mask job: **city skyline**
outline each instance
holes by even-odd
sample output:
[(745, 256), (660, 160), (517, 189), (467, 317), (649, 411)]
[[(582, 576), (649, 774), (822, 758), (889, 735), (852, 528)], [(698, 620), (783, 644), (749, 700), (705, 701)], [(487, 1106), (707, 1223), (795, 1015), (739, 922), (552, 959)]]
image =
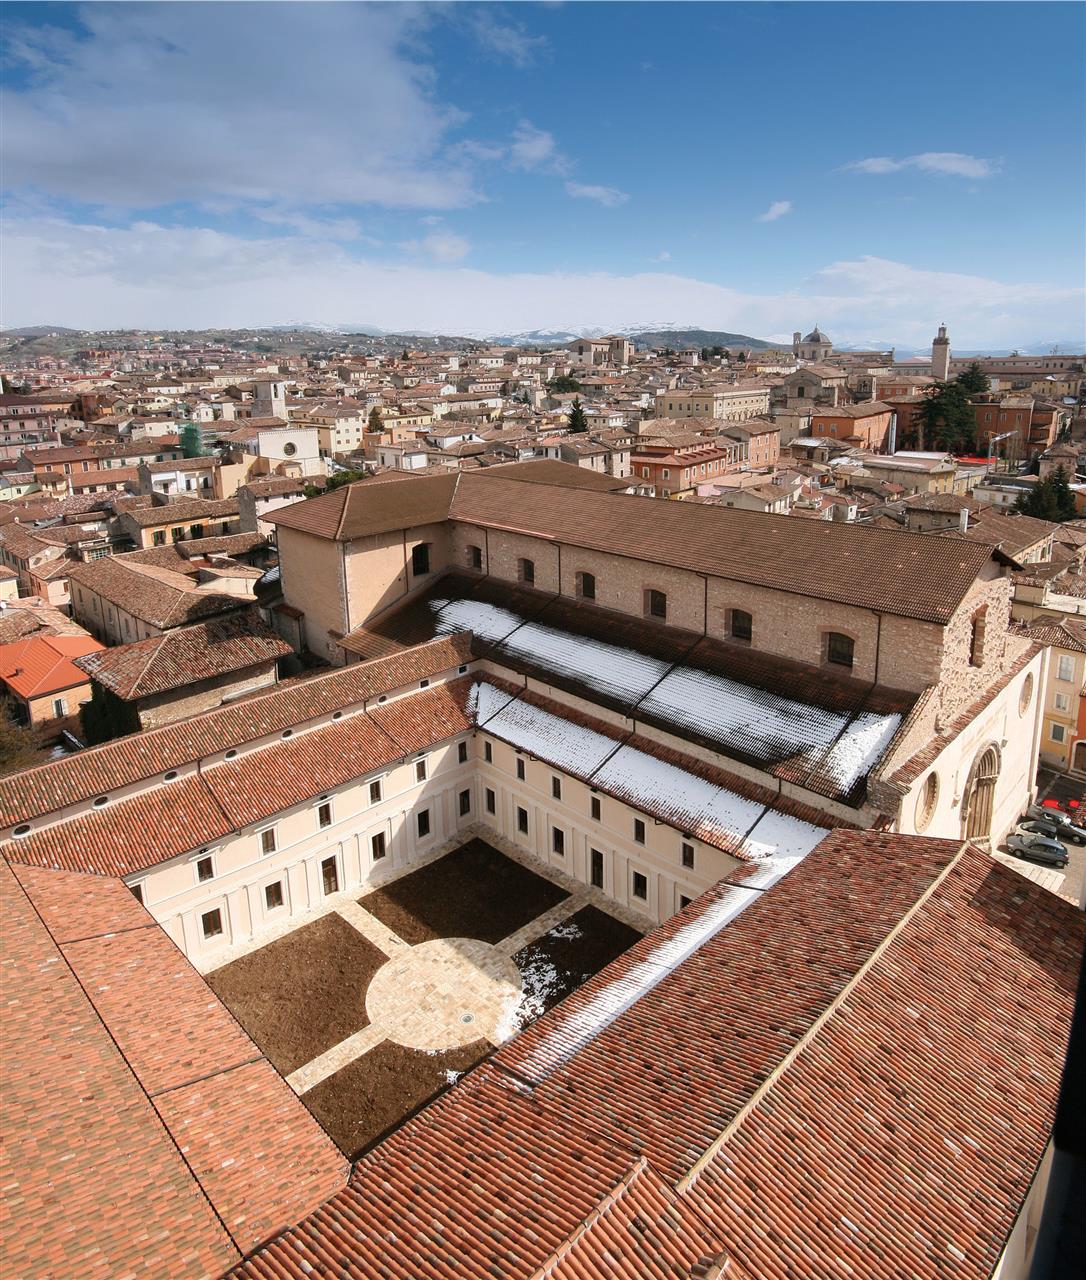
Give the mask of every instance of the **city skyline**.
[[(722, 329), (777, 341), (817, 322), (843, 344), (874, 342), (923, 347), (944, 321), (962, 349), (1083, 343), (1081, 92), (1039, 66), (1014, 64), (1021, 92), (1009, 95), (1001, 78), (967, 75), (970, 58), (990, 67), (1040, 34), (1060, 48), (1082, 37), (1082, 10), (1064, 5), (857, 5), (216, 5), (12, 5), (7, 26), (5, 326), (53, 324), (77, 327), (253, 327), (297, 322), (453, 333), (680, 325)], [(846, 42), (871, 58), (838, 58)], [(1055, 196), (1040, 194), (1056, 174)]]

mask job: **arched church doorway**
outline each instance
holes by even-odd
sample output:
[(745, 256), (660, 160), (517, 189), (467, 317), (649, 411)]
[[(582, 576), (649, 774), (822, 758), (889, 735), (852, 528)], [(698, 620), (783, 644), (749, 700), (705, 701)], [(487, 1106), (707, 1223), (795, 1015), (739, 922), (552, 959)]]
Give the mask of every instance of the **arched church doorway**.
[(992, 745), (985, 749), (974, 763), (966, 793), (966, 803), (964, 811), (964, 836), (970, 839), (986, 839), (990, 833), (995, 790), (1000, 768), (1000, 758), (998, 748)]

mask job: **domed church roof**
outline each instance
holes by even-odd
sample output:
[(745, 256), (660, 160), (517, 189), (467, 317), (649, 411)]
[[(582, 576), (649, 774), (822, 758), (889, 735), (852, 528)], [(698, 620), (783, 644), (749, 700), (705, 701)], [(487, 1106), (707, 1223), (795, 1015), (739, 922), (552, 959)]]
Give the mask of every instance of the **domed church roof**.
[(828, 343), (829, 340), (821, 332), (817, 326), (802, 339), (803, 343)]

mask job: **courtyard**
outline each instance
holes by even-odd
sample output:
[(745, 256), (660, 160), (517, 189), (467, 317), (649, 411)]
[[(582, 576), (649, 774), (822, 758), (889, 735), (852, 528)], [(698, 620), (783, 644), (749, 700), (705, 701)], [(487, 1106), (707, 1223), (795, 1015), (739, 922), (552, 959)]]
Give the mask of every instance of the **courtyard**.
[(208, 983), (345, 1154), (355, 1159), (488, 1055), (497, 1046), (562, 999), (638, 940), (641, 932), (597, 890), (556, 880), (475, 838), (435, 861), (417, 868), (354, 900), (338, 900), (330, 911), (206, 975)]

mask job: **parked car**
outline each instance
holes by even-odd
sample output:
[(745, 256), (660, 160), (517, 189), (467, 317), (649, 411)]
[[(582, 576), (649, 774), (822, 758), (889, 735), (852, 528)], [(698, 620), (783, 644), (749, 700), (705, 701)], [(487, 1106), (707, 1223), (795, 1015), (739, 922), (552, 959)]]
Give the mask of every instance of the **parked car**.
[(1016, 833), (1007, 840), (1008, 851), (1017, 857), (1049, 866), (1060, 868), (1065, 867), (1068, 861), (1068, 850), (1055, 839), (1030, 833)]
[(1059, 810), (1033, 805), (1028, 811), (1027, 821), (1039, 821), (1059, 829), (1051, 833), (1061, 840), (1067, 840), (1078, 845), (1086, 845), (1086, 828), (1078, 825), (1067, 815)]

